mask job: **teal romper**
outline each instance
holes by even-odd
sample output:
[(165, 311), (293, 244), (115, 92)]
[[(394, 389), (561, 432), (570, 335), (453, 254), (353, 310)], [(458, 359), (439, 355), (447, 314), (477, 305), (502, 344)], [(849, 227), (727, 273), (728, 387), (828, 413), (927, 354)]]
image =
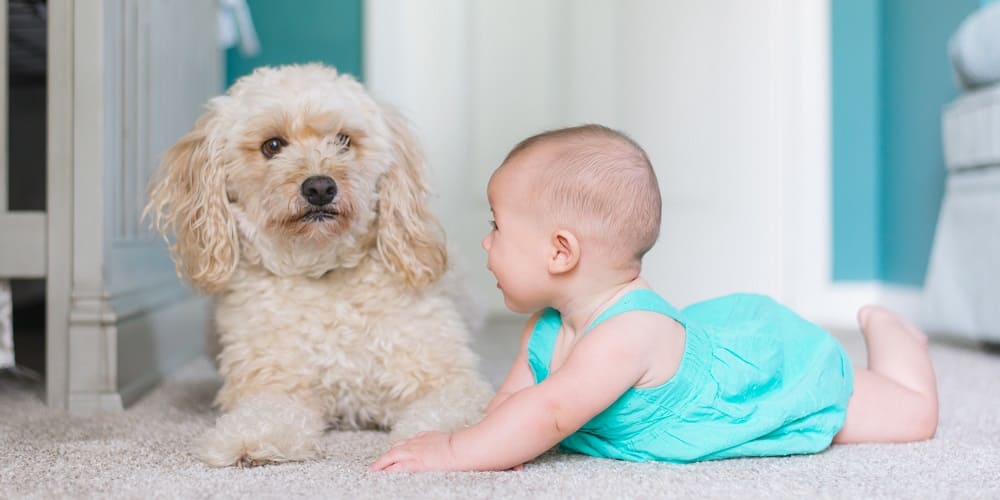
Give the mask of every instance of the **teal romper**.
[[(816, 453), (826, 449), (845, 421), (847, 404), (853, 390), (853, 369), (841, 345), (824, 330), (766, 296), (745, 294), (731, 295), (690, 305), (680, 313), (652, 290), (638, 289), (627, 293), (592, 322), (587, 331), (611, 317), (629, 311), (652, 311), (671, 317), (686, 328), (686, 341), (682, 361), (672, 378), (657, 388), (632, 388), (561, 443), (565, 449), (594, 456), (633, 461), (658, 461), (680, 463), (737, 457), (768, 456)], [(561, 315), (555, 309), (546, 309), (539, 317), (527, 346), (528, 358), (536, 383), (542, 383), (548, 376), (553, 347), (561, 324)]]

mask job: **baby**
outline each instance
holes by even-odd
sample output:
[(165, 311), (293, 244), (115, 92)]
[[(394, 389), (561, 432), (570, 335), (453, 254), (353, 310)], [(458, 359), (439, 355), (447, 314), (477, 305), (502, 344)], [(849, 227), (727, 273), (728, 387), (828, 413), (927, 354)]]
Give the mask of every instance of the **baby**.
[(557, 444), (574, 452), (623, 460), (683, 463), (724, 458), (818, 453), (833, 443), (904, 442), (930, 439), (936, 431), (938, 412), (936, 384), (925, 335), (903, 318), (883, 308), (866, 305), (857, 316), (868, 350), (867, 368), (854, 368), (839, 343), (826, 332), (766, 296), (741, 294), (704, 301), (677, 311), (640, 277), (642, 258), (658, 238), (661, 202), (656, 176), (643, 149), (628, 137), (604, 126), (587, 125), (542, 133), (519, 143), (491, 177), (487, 191), (494, 218), (491, 231), (482, 242), (507, 307), (518, 313), (533, 313), (523, 331), (518, 357), (480, 422), (454, 433), (427, 432), (396, 443), (370, 466), (372, 470), (502, 470), (520, 467)]

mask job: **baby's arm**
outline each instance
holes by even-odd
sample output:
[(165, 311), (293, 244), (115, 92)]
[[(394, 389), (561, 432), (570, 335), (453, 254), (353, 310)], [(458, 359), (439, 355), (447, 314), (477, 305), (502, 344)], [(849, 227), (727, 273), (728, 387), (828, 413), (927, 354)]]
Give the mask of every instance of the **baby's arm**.
[(504, 470), (531, 460), (552, 447), (610, 405), (641, 378), (648, 368), (647, 344), (641, 341), (645, 336), (626, 329), (628, 313), (604, 322), (581, 339), (564, 364), (542, 383), (524, 388), (497, 405), (480, 423), (450, 435), (439, 433), (425, 433), (413, 439), (399, 442), (371, 466), (372, 470)]
[(531, 316), (523, 329), (519, 352), (508, 374), (495, 395), (486, 408), (486, 414), (490, 413), (513, 394), (534, 384), (534, 377), (527, 360), (527, 345), (541, 312), (541, 310)]

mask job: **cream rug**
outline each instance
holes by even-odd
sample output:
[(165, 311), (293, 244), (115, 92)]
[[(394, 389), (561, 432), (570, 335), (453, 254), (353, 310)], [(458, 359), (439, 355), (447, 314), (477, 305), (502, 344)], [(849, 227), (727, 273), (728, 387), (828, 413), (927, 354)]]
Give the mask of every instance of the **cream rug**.
[[(209, 404), (219, 382), (208, 360), (196, 360), (124, 413), (96, 418), (72, 418), (46, 409), (38, 397), (35, 384), (0, 376), (0, 498), (601, 498), (974, 498), (1000, 498), (1000, 356), (972, 346), (933, 342), (930, 350), (938, 372), (941, 398), (940, 430), (932, 441), (912, 444), (835, 446), (819, 455), (777, 458), (742, 459), (685, 465), (627, 463), (552, 452), (540, 458), (520, 472), (399, 474), (366, 472), (367, 465), (390, 444), (384, 434), (376, 432), (329, 432), (323, 440), (324, 458), (310, 462), (246, 469), (210, 469), (189, 454), (192, 439), (211, 426), (216, 415)], [(496, 384), (503, 376), (516, 348), (520, 325), (493, 322), (475, 344), (484, 357), (484, 370)], [(861, 338), (854, 334), (839, 335), (857, 362), (863, 362)]]

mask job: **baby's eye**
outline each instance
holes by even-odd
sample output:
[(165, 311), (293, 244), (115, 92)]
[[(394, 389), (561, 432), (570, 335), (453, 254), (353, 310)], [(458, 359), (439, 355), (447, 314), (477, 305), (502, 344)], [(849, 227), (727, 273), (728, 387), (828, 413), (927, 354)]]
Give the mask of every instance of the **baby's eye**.
[(494, 231), (498, 230), (497, 224), (496, 224), (495, 220), (491, 219), (487, 222), (489, 222), (490, 228)]

